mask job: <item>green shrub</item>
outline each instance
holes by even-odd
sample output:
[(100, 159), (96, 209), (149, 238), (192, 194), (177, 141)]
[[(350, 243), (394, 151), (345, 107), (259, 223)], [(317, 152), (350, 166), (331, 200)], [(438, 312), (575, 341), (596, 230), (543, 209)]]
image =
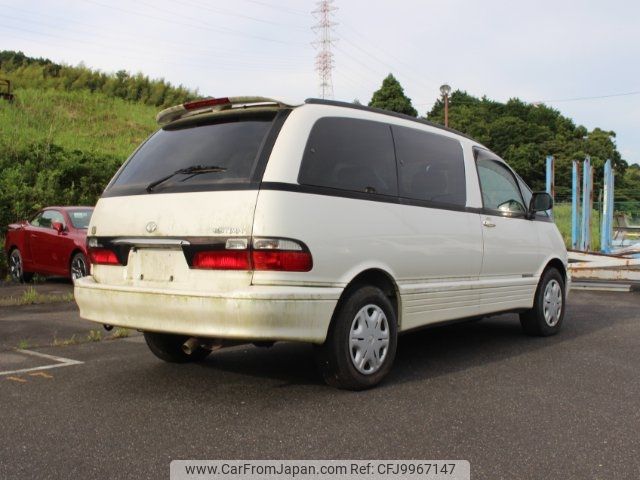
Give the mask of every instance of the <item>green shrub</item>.
[(5, 226), (9, 223), (29, 217), (34, 211), (49, 205), (94, 205), (102, 191), (121, 163), (120, 159), (111, 155), (66, 150), (54, 144), (35, 143), (22, 148), (9, 151), (6, 155), (0, 158), (0, 225)]

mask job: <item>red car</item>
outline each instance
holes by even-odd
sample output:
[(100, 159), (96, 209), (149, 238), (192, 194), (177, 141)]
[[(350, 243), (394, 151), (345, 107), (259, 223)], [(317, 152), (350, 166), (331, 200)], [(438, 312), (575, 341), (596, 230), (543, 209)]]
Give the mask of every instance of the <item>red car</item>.
[(87, 229), (93, 211), (92, 207), (78, 207), (48, 207), (37, 213), (31, 220), (9, 225), (4, 247), (8, 258), (10, 275), (15, 280), (21, 282), (30, 281), (34, 274), (64, 276), (74, 279), (87, 275), (88, 269), (86, 242)]

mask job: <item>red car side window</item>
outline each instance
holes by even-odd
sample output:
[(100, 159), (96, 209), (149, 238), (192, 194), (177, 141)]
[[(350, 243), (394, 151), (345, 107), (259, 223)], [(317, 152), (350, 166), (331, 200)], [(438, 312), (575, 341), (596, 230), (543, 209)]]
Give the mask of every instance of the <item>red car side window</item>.
[(36, 227), (40, 227), (41, 225), (41, 220), (43, 215), (42, 211), (35, 216), (35, 217), (30, 220), (29, 224)]
[(45, 228), (53, 228), (52, 225), (55, 221), (64, 225), (66, 224), (64, 217), (61, 213), (54, 210), (46, 210), (42, 216), (39, 226)]

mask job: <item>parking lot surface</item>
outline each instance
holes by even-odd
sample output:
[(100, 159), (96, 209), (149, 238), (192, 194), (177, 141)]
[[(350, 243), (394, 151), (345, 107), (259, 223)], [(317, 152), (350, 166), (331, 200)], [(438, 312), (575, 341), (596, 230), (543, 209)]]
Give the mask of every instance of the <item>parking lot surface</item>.
[[(57, 361), (1, 348), (0, 371), (10, 371), (59, 364), (52, 368), (0, 376), (0, 403), (4, 415), (0, 430), (0, 478), (168, 478), (171, 459), (469, 459), (473, 479), (640, 479), (640, 296), (636, 293), (602, 293), (576, 292), (571, 294), (564, 330), (556, 337), (543, 339), (523, 336), (516, 315), (503, 315), (478, 322), (439, 327), (402, 336), (396, 364), (388, 380), (374, 390), (359, 392), (337, 391), (323, 384), (313, 365), (312, 346), (280, 343), (272, 348), (237, 347), (212, 354), (203, 364), (181, 365), (164, 364), (150, 354), (141, 336), (62, 347), (40, 347), (35, 352), (58, 357)], [(70, 328), (96, 328), (80, 320), (73, 305), (52, 306), (50, 325), (43, 321), (23, 326), (19, 335), (27, 335), (29, 329), (54, 328), (59, 320)], [(2, 335), (32, 313), (27, 306), (0, 310), (0, 331)], [(65, 359), (81, 363), (63, 364)]]

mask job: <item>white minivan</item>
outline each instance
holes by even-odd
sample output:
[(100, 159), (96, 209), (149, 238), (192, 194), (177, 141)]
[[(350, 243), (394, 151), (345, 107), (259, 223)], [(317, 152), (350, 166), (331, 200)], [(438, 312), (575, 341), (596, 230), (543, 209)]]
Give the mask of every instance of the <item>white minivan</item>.
[(199, 100), (167, 109), (157, 115), (161, 127), (134, 152), (107, 186), (93, 213), (87, 236), (92, 274), (75, 282), (75, 296), (83, 318), (111, 326), (121, 326), (141, 330), (152, 353), (168, 362), (202, 361), (214, 348), (241, 343), (269, 345), (278, 340), (314, 343), (320, 371), (328, 384), (347, 389), (363, 389), (377, 384), (390, 371), (396, 352), (398, 334), (429, 325), (505, 312), (518, 312), (525, 333), (545, 336), (557, 333), (562, 326), (569, 283), (566, 248), (549, 212), (552, 202), (548, 193), (534, 193), (506, 163), (488, 149), (460, 133), (404, 115), (341, 102), (311, 99), (296, 107), (258, 96)]

